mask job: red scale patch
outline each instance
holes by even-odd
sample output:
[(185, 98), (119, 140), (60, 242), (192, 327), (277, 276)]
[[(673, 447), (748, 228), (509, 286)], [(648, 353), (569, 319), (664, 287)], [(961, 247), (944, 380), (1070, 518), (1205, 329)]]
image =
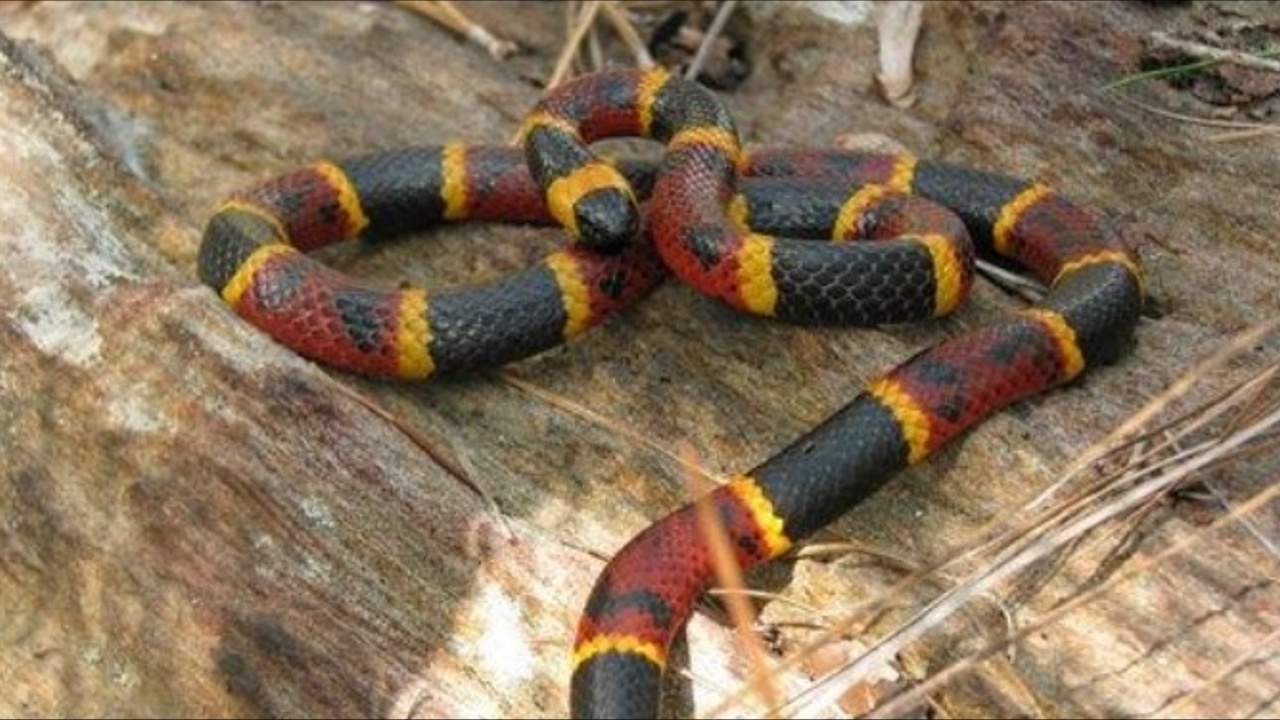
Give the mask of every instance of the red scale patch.
[(748, 153), (744, 174), (754, 176), (795, 177), (820, 178), (824, 177), (839, 178), (853, 186), (874, 183), (884, 184), (892, 179), (899, 163), (898, 156), (881, 154), (867, 155), (852, 153), (833, 152), (828, 149), (806, 148), (779, 148), (775, 149), (754, 149)]
[(1057, 195), (1050, 195), (1024, 210), (1015, 222), (1010, 244), (1011, 256), (1029, 268), (1045, 282), (1051, 282), (1058, 274), (1065, 262), (1099, 251), (1113, 249), (1117, 246), (1113, 235), (1102, 229), (1100, 218), (1088, 210)]
[[(670, 164), (655, 189), (654, 204), (665, 209), (651, 218), (653, 239), (664, 261), (681, 280), (712, 296), (721, 298), (738, 307), (744, 306), (741, 294), (739, 253), (745, 237), (727, 222), (724, 209), (733, 193), (732, 187), (726, 178), (710, 171), (715, 161), (703, 161), (695, 155), (684, 162)], [(687, 147), (682, 149), (683, 154), (719, 154), (719, 149)]]
[(293, 246), (304, 252), (350, 239), (352, 222), (342, 207), (337, 190), (325, 175), (314, 168), (303, 168), (268, 181), (232, 198), (259, 207), (280, 221)]
[[(582, 616), (575, 645), (580, 646), (601, 634), (632, 636), (666, 649), (692, 611), (695, 600), (714, 578), (710, 552), (700, 525), (696, 506), (687, 505), (640, 534), (619, 552), (598, 580)], [(750, 512), (723, 486), (706, 497), (723, 524), (741, 567), (747, 568), (765, 559), (767, 550), (762, 534)]]
[(1015, 318), (997, 325), (981, 328), (938, 345), (890, 373), (888, 377), (898, 383), (929, 419), (928, 448), (931, 452), (1002, 407), (1039, 392), (1065, 379), (1064, 366), (1057, 343), (1040, 323), (1024, 318)]
[(470, 220), (483, 221), (522, 222), (548, 224), (552, 222), (543, 198), (522, 159), (512, 160), (513, 155), (521, 155), (515, 148), (474, 147), (466, 150), (464, 176), (461, 183), (466, 189), (467, 206), (463, 215)]
[[(342, 275), (303, 255), (293, 254), (270, 258), (254, 275), (250, 286), (235, 310), (249, 322), (268, 331), (277, 341), (307, 357), (354, 371), (390, 377), (398, 372), (398, 355), (393, 343), (400, 294), (372, 291), (353, 284)], [(349, 295), (348, 311), (344, 314), (340, 297)], [(362, 349), (357, 341), (362, 338), (368, 341)]]
[(578, 272), (588, 291), (591, 316), (588, 326), (594, 325), (605, 318), (610, 317), (645, 294), (667, 275), (667, 270), (651, 244), (647, 242), (635, 243), (617, 255), (602, 255), (577, 245), (570, 246), (567, 251), (577, 264)]
[(570, 94), (554, 94), (543, 100), (542, 108), (553, 115), (570, 120), (577, 126), (581, 137), (587, 142), (607, 137), (634, 136), (640, 135), (642, 130), (638, 107), (638, 76), (606, 73), (596, 76), (584, 77), (574, 81), (581, 86), (581, 91)]

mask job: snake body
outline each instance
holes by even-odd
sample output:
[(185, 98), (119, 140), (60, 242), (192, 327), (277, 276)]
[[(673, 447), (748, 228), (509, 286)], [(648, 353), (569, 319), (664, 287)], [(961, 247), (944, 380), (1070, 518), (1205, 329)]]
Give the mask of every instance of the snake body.
[(549, 254), (533, 267), (491, 283), (431, 293), (413, 286), (384, 291), (337, 272), (306, 255), (310, 251), (359, 236), (369, 242), (404, 234), (440, 223), (467, 220), (546, 224), (551, 221), (517, 151), (505, 148), (448, 145), (394, 150), (339, 162), (321, 161), (239, 192), (223, 202), (207, 224), (198, 258), (199, 276), (243, 317), (298, 353), (351, 372), (419, 380), (444, 372), (505, 364), (544, 351), (590, 328), (642, 296), (667, 274), (648, 244), (640, 243), (618, 254), (604, 255), (574, 245)]
[[(529, 115), (522, 131), (524, 158), (507, 149), (457, 145), (394, 151), (342, 163), (320, 163), (232, 196), (210, 219), (199, 255), (199, 275), (243, 316), (298, 352), (348, 370), (406, 378), (509, 362), (569, 339), (640, 297), (670, 270), (685, 283), (744, 312), (805, 324), (879, 324), (939, 315), (953, 310), (971, 285), (974, 252), (1020, 264), (1050, 287), (1043, 301), (994, 324), (940, 342), (873, 380), (845, 407), (761, 465), (735, 476), (707, 497), (743, 568), (777, 557), (845, 512), (905, 467), (924, 460), (957, 435), (1011, 403), (1077, 378), (1088, 368), (1113, 361), (1124, 351), (1138, 321), (1143, 295), (1140, 263), (1102, 217), (1038, 183), (913, 157), (798, 148), (742, 151), (732, 118), (708, 90), (657, 70), (604, 72), (579, 78), (548, 93)], [(587, 600), (573, 649), (572, 712), (576, 717), (644, 717), (656, 715), (668, 648), (713, 577), (710, 553), (692, 502), (646, 528), (609, 561)], [(366, 287), (307, 258), (307, 250), (360, 235), (372, 239), (461, 219), (561, 224), (579, 241), (530, 269), (485, 287), (432, 294), (409, 287), (387, 292)], [(666, 144), (661, 166), (627, 173), (591, 154), (587, 144), (614, 135), (648, 137)]]

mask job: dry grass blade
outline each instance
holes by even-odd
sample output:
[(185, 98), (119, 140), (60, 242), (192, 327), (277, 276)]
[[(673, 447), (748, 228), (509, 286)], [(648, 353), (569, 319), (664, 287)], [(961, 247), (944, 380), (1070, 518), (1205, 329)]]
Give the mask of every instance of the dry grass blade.
[[(1280, 499), (1280, 476), (1276, 476), (1266, 488), (1236, 507), (1231, 513), (1217, 518), (1200, 532), (1186, 535), (1156, 554), (1134, 561), (1124, 571), (1116, 573), (1103, 582), (1068, 599), (1043, 616), (1038, 622), (1022, 626), (998, 644), (993, 644), (962, 661), (945, 668), (918, 685), (881, 705), (874, 716), (891, 717), (900, 709), (907, 708), (989, 657), (1031, 634), (1041, 631), (1070, 612), (1102, 597), (1122, 583), (1166, 565), (1174, 558), (1189, 553), (1198, 545), (1208, 541), (1215, 533)], [(1198, 688), (1185, 694), (1172, 704), (1184, 704), (1207, 687), (1230, 677), (1230, 672), (1244, 665), (1257, 652), (1246, 652), (1244, 657), (1236, 658)], [(1264, 639), (1254, 650), (1274, 648)], [(1168, 716), (1168, 713), (1156, 711), (1152, 716)], [(1275, 632), (1267, 638), (1275, 638)]]
[[(1158, 455), (1139, 456), (1137, 466), (1125, 466), (1100, 479), (1100, 487), (1034, 514), (1031, 524), (1009, 536), (1008, 542), (990, 543), (990, 558), (963, 582), (938, 598), (875, 648), (899, 650), (907, 639), (922, 635), (977, 594), (990, 589), (1104, 525), (1123, 518), (1210, 468), (1239, 456), (1243, 452), (1257, 449), (1260, 444), (1275, 450), (1275, 430), (1280, 427), (1280, 402), (1274, 402), (1262, 413), (1254, 412), (1252, 422), (1231, 428), (1226, 434), (1206, 439), (1191, 452), (1180, 453), (1176, 462), (1163, 463)], [(1264, 334), (1275, 329), (1276, 323), (1271, 321), (1247, 333), (1207, 364), (1195, 369), (1173, 388), (1184, 394), (1207, 376), (1209, 369), (1254, 345)], [(1230, 392), (1225, 395), (1236, 408), (1248, 405), (1257, 394), (1259, 380), (1274, 382), (1279, 361), (1239, 386), (1247, 392)], [(843, 687), (868, 664), (861, 660), (831, 677), (831, 682)], [(1154, 416), (1150, 408), (1165, 408), (1174, 398), (1164, 394), (1138, 415), (1149, 421)], [(923, 686), (893, 704), (899, 708), (908, 707), (927, 691)], [(1188, 417), (1195, 418), (1199, 412), (1218, 416), (1220, 403), (1212, 402)], [(891, 714), (893, 707), (881, 708), (882, 713)], [(1200, 425), (1201, 431), (1212, 432), (1212, 427)], [(1169, 445), (1165, 449), (1173, 453), (1177, 446)]]
[(1247, 664), (1257, 661), (1264, 653), (1275, 653), (1280, 644), (1280, 629), (1277, 629), (1252, 648), (1246, 650), (1199, 686), (1174, 698), (1168, 703), (1154, 711), (1151, 715), (1161, 717), (1172, 717), (1189, 715), (1194, 716), (1196, 712), (1180, 709), (1206, 690), (1227, 680)]
[(746, 598), (752, 598), (768, 602), (775, 602), (796, 607), (814, 615), (821, 615), (821, 609), (810, 605), (806, 605), (790, 598), (773, 592), (749, 589), (745, 587), (737, 588), (731, 588), (721, 586), (709, 590), (707, 594), (711, 596), (720, 597), (731, 595), (739, 595)]
[(1221, 138), (1225, 135), (1231, 139), (1235, 139), (1259, 137), (1280, 137), (1280, 126), (1261, 123), (1254, 123), (1206, 118), (1189, 115), (1168, 110), (1145, 103), (1120, 93), (1113, 93), (1118, 99), (1142, 110), (1168, 119), (1198, 125), (1228, 129), (1229, 132), (1213, 136)]
[(720, 36), (729, 18), (737, 4), (737, 0), (727, 0), (717, 8), (717, 12), (696, 51), (685, 73), (684, 78), (690, 80), (695, 80), (702, 71), (710, 55), (716, 39)]
[(499, 377), (509, 385), (538, 398), (556, 408), (579, 417), (596, 426), (604, 428), (638, 447), (642, 447), (667, 461), (681, 471), (697, 485), (700, 492), (708, 491), (718, 484), (716, 477), (699, 464), (691, 461), (685, 454), (678, 454), (655, 442), (649, 437), (637, 432), (628, 424), (608, 417), (565, 396), (552, 392), (508, 372), (500, 372)]
[(1004, 290), (1032, 303), (1039, 302), (1044, 296), (1046, 292), (1045, 286), (1038, 281), (1020, 273), (1003, 268), (989, 261), (978, 258), (975, 262), (977, 271), (983, 276)]
[(1206, 136), (1206, 142), (1219, 143), (1234, 142), (1244, 140), (1249, 140), (1264, 136), (1280, 137), (1280, 125), (1268, 125), (1223, 132)]
[(575, 56), (601, 8), (603, 0), (588, 0), (573, 18), (568, 36), (546, 85), (546, 90), (550, 90), (558, 86), (567, 78)]
[(487, 29), (469, 18), (449, 0), (395, 0), (396, 4), (422, 15), (463, 36), (482, 47), (494, 58), (502, 60), (518, 52), (520, 47), (515, 43), (495, 36)]
[[(870, 612), (926, 582), (927, 577), (943, 573), (958, 574), (963, 578), (870, 648), (862, 657), (818, 682), (779, 709), (785, 716), (807, 716), (823, 711), (877, 667), (888, 662), (910, 642), (928, 633), (976, 598), (991, 593), (1000, 585), (1094, 532), (1130, 518), (1177, 487), (1201, 478), (1207, 470), (1257, 454), (1280, 450), (1280, 359), (1166, 427), (1182, 423), (1176, 434), (1180, 442), (1162, 442), (1155, 452), (1134, 453), (1108, 473), (1101, 472), (1100, 459), (1115, 458), (1138, 441), (1116, 442), (1133, 435), (1177, 399), (1184, 396), (1233, 357), (1254, 347), (1280, 326), (1279, 317), (1249, 330), (1177, 381), (1106, 440), (1088, 465), (1076, 465), (1072, 477), (1093, 465), (1094, 475), (1080, 491), (1049, 503), (1044, 495), (1032, 500), (1014, 517), (1025, 518), (1021, 523), (997, 522), (983, 529), (969, 545), (970, 549), (940, 566), (913, 575), (879, 598), (863, 605), (777, 669), (798, 665), (802, 655), (847, 633)], [(891, 714), (913, 706), (930, 691), (1026, 634), (1030, 628), (1022, 628), (985, 652), (948, 668), (879, 708), (877, 714)], [(1280, 480), (1214, 523), (1218, 526), (1247, 521), (1247, 515), (1280, 495)], [(1119, 579), (1118, 575), (1063, 604), (1044, 622), (1098, 594)], [(1127, 576), (1153, 564), (1140, 562), (1128, 568)], [(966, 573), (956, 573), (964, 565), (973, 568)], [(1194, 538), (1176, 546), (1184, 550)], [(1208, 437), (1192, 437), (1193, 431)]]
[(1280, 61), (1268, 59), (1277, 51), (1258, 54), (1251, 54), (1180, 39), (1163, 32), (1152, 32), (1150, 37), (1153, 43), (1185, 53), (1193, 57), (1220, 62), (1232, 63), (1244, 67), (1271, 72), (1280, 73)]
[[(746, 596), (741, 592), (744, 586), (741, 567), (738, 563), (728, 534), (708, 494), (699, 491), (693, 479), (689, 478), (687, 488), (697, 510), (699, 525), (709, 548), (712, 565), (719, 586), (729, 591), (722, 595), (736, 631), (737, 641), (744, 650), (751, 668), (749, 684), (761, 698), (765, 707), (773, 708), (779, 705), (781, 695), (766, 663), (766, 652), (753, 631), (755, 613)], [(688, 466), (699, 465), (692, 449), (686, 446), (682, 452)]]
[(1280, 328), (1280, 315), (1261, 323), (1237, 336), (1232, 342), (1226, 344), (1168, 387), (1164, 392), (1092, 448), (1086, 452), (1062, 474), (1068, 478), (1101, 460), (1103, 456), (1117, 452), (1125, 447), (1126, 440), (1137, 435), (1140, 428), (1148, 426), (1152, 420), (1175, 400), (1188, 394), (1193, 386), (1216, 368), (1220, 367), (1234, 357), (1254, 346)]
[(613, 0), (606, 0), (602, 9), (606, 18), (632, 54), (637, 67), (644, 70), (654, 67), (655, 63), (644, 41), (625, 11)]
[(516, 535), (509, 522), (492, 496), (475, 478), (474, 468), (465, 453), (457, 453), (459, 460), (455, 462), (437, 448), (430, 440), (369, 397), (334, 379), (330, 378), (333, 387), (345, 395), (366, 408), (388, 423), (426, 454), (438, 466), (447, 474), (460, 482), (475, 493), (485, 504), (503, 529), (509, 541), (515, 541)]

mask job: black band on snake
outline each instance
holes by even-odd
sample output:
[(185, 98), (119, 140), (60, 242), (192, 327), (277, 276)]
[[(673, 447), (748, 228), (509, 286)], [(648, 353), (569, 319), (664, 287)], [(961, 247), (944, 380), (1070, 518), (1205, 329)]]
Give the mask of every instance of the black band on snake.
[[(1040, 184), (902, 155), (872, 155), (807, 148), (742, 151), (731, 117), (708, 90), (656, 70), (606, 72), (580, 78), (550, 92), (528, 117), (522, 134), (528, 169), (515, 149), (459, 145), (398, 150), (338, 163), (322, 162), (241, 192), (223, 203), (207, 226), (198, 261), (200, 277), (241, 315), (299, 353), (349, 371), (411, 379), (511, 362), (564, 342), (640, 298), (670, 270), (689, 286), (745, 312), (798, 323), (870, 325), (931, 317), (954, 310), (971, 285), (973, 254), (993, 256), (1025, 266), (1051, 289), (1041, 302), (998, 323), (951, 338), (918, 354), (869, 383), (848, 405), (766, 462), (732, 478), (709, 497), (743, 568), (775, 557), (851, 508), (906, 466), (923, 461), (947, 442), (1001, 408), (1117, 358), (1130, 341), (1142, 304), (1141, 266), (1104, 219)], [(579, 717), (644, 717), (656, 715), (668, 648), (713, 577), (710, 555), (691, 504), (654, 523), (624, 547), (605, 568), (586, 604), (573, 650), (572, 713)], [(485, 286), (432, 293), (420, 288), (376, 289), (327, 268), (304, 254), (326, 244), (360, 237), (376, 239), (462, 219), (563, 225), (580, 242), (551, 254), (537, 266)], [(667, 144), (661, 167), (620, 171), (590, 153), (587, 143), (620, 134), (649, 137)]]

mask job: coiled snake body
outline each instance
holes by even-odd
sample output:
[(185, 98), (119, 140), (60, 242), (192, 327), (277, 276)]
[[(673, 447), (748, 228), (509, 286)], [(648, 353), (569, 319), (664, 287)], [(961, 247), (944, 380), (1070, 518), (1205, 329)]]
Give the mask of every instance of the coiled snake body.
[[(199, 275), (243, 317), (300, 353), (346, 370), (409, 379), (515, 361), (573, 337), (639, 298), (671, 270), (681, 281), (744, 312), (805, 324), (876, 324), (934, 316), (954, 310), (971, 284), (974, 251), (1020, 263), (1051, 288), (1043, 301), (996, 324), (973, 330), (926, 349), (868, 384), (848, 405), (766, 462), (729, 480), (708, 497), (743, 568), (776, 557), (853, 506), (888, 479), (1004, 406), (1078, 377), (1086, 368), (1112, 361), (1125, 349), (1139, 317), (1143, 291), (1139, 262), (1099, 216), (1037, 183), (901, 155), (872, 155), (803, 148), (742, 151), (732, 119), (710, 91), (657, 70), (606, 72), (579, 78), (547, 94), (522, 128), (523, 150), (459, 145), (391, 151), (339, 163), (319, 163), (233, 195), (208, 221), (198, 260)], [(573, 649), (572, 713), (582, 718), (656, 715), (668, 647), (713, 576), (710, 555), (692, 503), (653, 524), (626, 545), (603, 570), (586, 604)], [(579, 241), (546, 257), (539, 265), (488, 286), (437, 293), (406, 287), (387, 292), (362, 285), (313, 261), (305, 252), (335, 241), (402, 234), (433, 223), (464, 220), (562, 224)], [(587, 143), (621, 134), (653, 138), (667, 145), (661, 167), (622, 171), (590, 154)], [(821, 234), (836, 239), (825, 243), (779, 237)], [(648, 202), (635, 188), (653, 184)]]

